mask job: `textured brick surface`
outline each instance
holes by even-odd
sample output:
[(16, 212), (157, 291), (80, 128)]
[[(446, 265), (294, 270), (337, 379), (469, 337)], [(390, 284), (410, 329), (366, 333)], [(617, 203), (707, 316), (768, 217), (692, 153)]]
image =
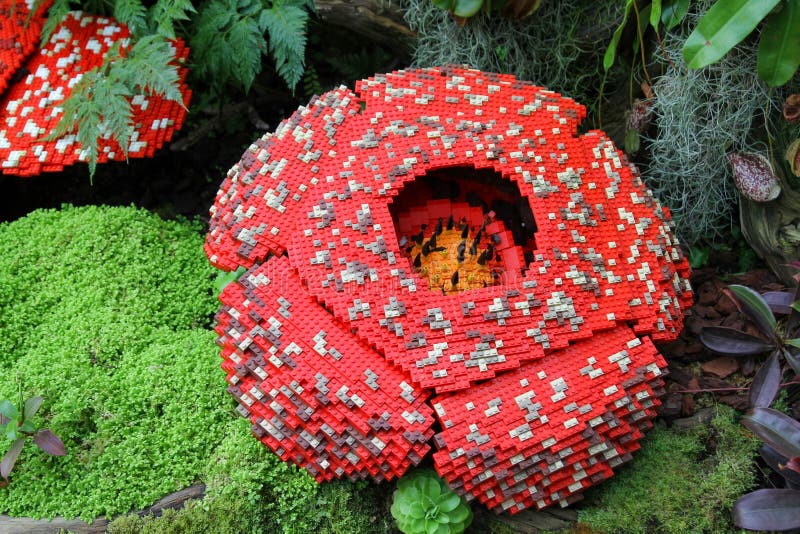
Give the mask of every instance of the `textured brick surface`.
[[(687, 264), (671, 232), (668, 213), (644, 187), (636, 171), (600, 131), (575, 134), (586, 110), (570, 99), (509, 76), (449, 67), (394, 72), (359, 82), (355, 93), (343, 86), (316, 99), (252, 145), (224, 179), (214, 206), (205, 248), (212, 263), (224, 269), (250, 268), (247, 274), (223, 293), (218, 332), (228, 379), (258, 437), (285, 459), (306, 467), (320, 480), (343, 475), (391, 478), (421, 459), (433, 424), (429, 406), (434, 407), (441, 429), (434, 439), (436, 468), (454, 489), (499, 511), (573, 502), (584, 488), (611, 475), (613, 467), (628, 459), (655, 414), (665, 363), (651, 342), (673, 340), (682, 326), (682, 308), (691, 303)], [(448, 169), (487, 169), (514, 184), (529, 205), (537, 227), (531, 250), (522, 251), (492, 212), (476, 213), (458, 202), (419, 198), (414, 213), (401, 213), (396, 225), (390, 208), (404, 188), (423, 175)], [(493, 258), (505, 267), (494, 284), (459, 292), (433, 287), (406, 251), (418, 228), (427, 228), (419, 238), (427, 243), (450, 216), (468, 232), (484, 231), (491, 238)], [(358, 421), (374, 419), (381, 410), (388, 427), (359, 426)], [(341, 383), (326, 375), (335, 388), (316, 375), (343, 368)], [(261, 275), (269, 279), (262, 296), (255, 284)], [(373, 436), (396, 448), (368, 446)], [(256, 398), (246, 392), (255, 384), (265, 396)], [(300, 319), (293, 307), (302, 300)]]

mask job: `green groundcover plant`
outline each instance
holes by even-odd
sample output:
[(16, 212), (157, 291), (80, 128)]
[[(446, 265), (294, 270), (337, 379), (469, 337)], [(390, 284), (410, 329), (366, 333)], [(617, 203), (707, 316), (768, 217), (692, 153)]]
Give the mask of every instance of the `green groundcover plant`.
[(150, 213), (132, 208), (66, 207), (62, 211), (41, 210), (15, 222), (0, 225), (0, 385), (0, 398), (12, 398), (18, 392), (14, 377), (21, 373), (26, 397), (35, 393), (47, 399), (38, 416), (63, 440), (67, 453), (63, 458), (52, 458), (33, 448), (23, 450), (7, 487), (0, 490), (0, 512), (38, 517), (79, 516), (87, 520), (102, 514), (115, 514), (148, 505), (159, 498), (193, 482), (229, 426), (227, 398), (220, 381), (214, 335), (207, 328), (216, 304), (211, 292), (213, 271), (204, 257), (199, 226), (188, 222), (167, 222)]
[[(210, 322), (216, 307), (215, 270), (209, 266), (202, 249), (201, 223), (161, 220), (157, 215), (131, 207), (64, 207), (60, 210), (39, 210), (15, 222), (0, 224), (0, 388), (0, 398), (17, 398), (21, 382), (24, 397), (44, 396), (35, 420), (62, 437), (67, 455), (56, 459), (33, 447), (23, 449), (5, 488), (0, 489), (0, 512), (16, 516), (94, 518), (101, 515), (114, 519), (108, 530), (117, 533), (254, 532), (388, 532), (392, 526), (386, 502), (389, 490), (364, 483), (339, 482), (318, 486), (307, 473), (285, 463), (250, 435), (249, 424), (234, 413), (234, 402), (228, 397)], [(156, 519), (127, 513), (146, 508), (165, 495), (199, 481), (206, 485), (206, 497)], [(0, 454), (5, 453), (13, 441), (0, 436)]]
[(688, 431), (658, 427), (643, 440), (641, 449), (630, 463), (619, 471), (612, 479), (589, 492), (579, 511), (579, 523), (597, 532), (618, 533), (662, 532), (667, 533), (706, 532), (732, 532), (731, 510), (735, 500), (754, 485), (755, 464), (753, 460), (759, 442), (738, 424), (736, 411), (721, 405), (715, 407), (713, 419), (709, 425), (701, 424)]

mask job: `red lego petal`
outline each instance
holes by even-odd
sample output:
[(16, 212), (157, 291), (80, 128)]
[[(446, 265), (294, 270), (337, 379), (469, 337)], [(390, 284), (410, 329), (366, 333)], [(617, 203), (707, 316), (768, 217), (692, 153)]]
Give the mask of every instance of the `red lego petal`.
[(271, 254), (281, 254), (294, 228), (295, 219), (300, 213), (301, 201), (310, 195), (314, 196), (318, 183), (333, 180), (320, 171), (324, 161), (345, 158), (348, 146), (337, 143), (334, 133), (361, 109), (357, 97), (347, 88), (342, 87), (316, 98), (279, 125), (274, 134), (266, 134), (251, 145), (236, 165), (230, 169), (218, 192), (215, 204), (210, 208), (211, 219), (205, 249), (213, 265), (226, 270), (234, 270), (239, 266), (249, 267)]
[(430, 448), (428, 442), (432, 436), (433, 412), (425, 402), (429, 394), (412, 386), (408, 377), (387, 364), (380, 355), (358, 341), (305, 292), (299, 278), (285, 258), (274, 258), (244, 273), (239, 281), (228, 286), (221, 296), (223, 306), (218, 315), (217, 330), (230, 386), (228, 390), (240, 403), (240, 411), (252, 421), (254, 433), (283, 459), (305, 468), (319, 481), (339, 477), (389, 479), (402, 475), (410, 465), (418, 463)]
[(532, 364), (524, 364), (520, 369), (456, 394), (434, 398), (432, 402), (443, 429), (435, 438), (439, 451), (433, 455), (437, 470), (455, 490), (471, 499), (475, 498), (498, 512), (509, 510), (514, 513), (530, 507), (543, 508), (557, 502), (565, 505), (578, 499), (583, 489), (610, 476), (613, 468), (630, 458), (630, 453), (639, 448), (640, 431), (650, 427), (662, 387), (661, 370), (666, 364), (648, 339), (640, 340), (628, 328), (619, 328), (580, 342)]
[[(86, 157), (74, 134), (50, 141), (45, 139), (58, 123), (62, 112), (61, 105), (82, 73), (102, 64), (106, 53), (115, 43), (126, 42), (129, 35), (128, 28), (109, 19), (85, 15), (80, 12), (71, 12), (56, 29), (47, 45), (31, 57), (24, 66), (28, 74), (9, 88), (0, 102), (1, 117), (0, 130), (0, 163), (3, 173), (30, 176), (50, 171), (58, 171)], [(132, 98), (134, 130), (129, 143), (127, 158), (152, 157), (156, 150), (171, 139), (174, 132), (182, 126), (186, 111), (180, 104), (157, 96), (144, 95)], [(191, 92), (184, 82), (188, 69), (184, 66), (188, 51), (181, 40), (176, 40), (173, 45), (181, 83), (180, 91), (184, 98), (184, 105), (188, 105)], [(99, 140), (98, 163), (114, 160), (125, 161), (125, 155), (115, 140), (108, 135)]]
[(45, 14), (53, 0), (44, 1), (33, 14), (29, 13), (33, 3), (20, 0), (1, 0), (0, 5), (0, 95), (7, 89), (9, 82), (15, 75), (27, 56), (31, 54), (39, 42), (41, 30), (44, 24)]

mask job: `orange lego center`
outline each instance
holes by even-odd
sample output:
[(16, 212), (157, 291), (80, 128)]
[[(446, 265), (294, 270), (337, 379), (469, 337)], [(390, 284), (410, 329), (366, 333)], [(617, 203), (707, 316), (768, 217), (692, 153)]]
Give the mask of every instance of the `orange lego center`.
[[(470, 227), (465, 220), (456, 226), (451, 219), (449, 226), (444, 221), (438, 222), (427, 233), (423, 230), (411, 238), (404, 249), (412, 263), (415, 273), (427, 279), (430, 290), (440, 289), (446, 294), (485, 287), (501, 283), (505, 278), (505, 267), (502, 255), (497, 246), (504, 241), (496, 234), (488, 234), (485, 224), (478, 228)], [(494, 222), (497, 227), (503, 223)]]

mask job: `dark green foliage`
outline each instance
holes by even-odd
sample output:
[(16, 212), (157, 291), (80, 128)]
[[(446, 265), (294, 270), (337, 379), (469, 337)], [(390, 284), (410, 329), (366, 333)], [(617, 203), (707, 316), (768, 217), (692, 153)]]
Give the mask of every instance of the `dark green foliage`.
[(260, 70), (262, 53), (267, 53), (267, 45), (264, 34), (264, 29), (259, 23), (258, 17), (262, 7), (258, 0), (212, 0), (201, 8), (196, 22), (197, 32), (191, 39), (189, 43), (194, 52), (194, 65), (198, 75), (208, 77), (220, 92), (228, 84), (235, 83), (247, 91)]
[(292, 90), (303, 76), (306, 40), (305, 29), (312, 4), (305, 0), (276, 0), (269, 2), (262, 0), (211, 0), (203, 4), (195, 22), (194, 31), (189, 41), (194, 53), (194, 67), (200, 77), (208, 77), (217, 90), (221, 91), (228, 85), (236, 85), (247, 91), (262, 68), (262, 55), (271, 54), (278, 73)]
[(657, 532), (669, 533), (702, 532), (716, 533), (731, 532), (730, 511), (735, 500), (752, 486), (754, 481), (754, 465), (752, 459), (758, 446), (758, 442), (745, 434), (736, 422), (735, 411), (719, 405), (710, 426), (701, 425), (685, 432), (656, 427), (643, 441), (641, 449), (629, 464), (621, 468), (612, 479), (587, 492), (586, 500), (579, 512), (579, 521), (594, 531), (612, 533), (634, 533)]

